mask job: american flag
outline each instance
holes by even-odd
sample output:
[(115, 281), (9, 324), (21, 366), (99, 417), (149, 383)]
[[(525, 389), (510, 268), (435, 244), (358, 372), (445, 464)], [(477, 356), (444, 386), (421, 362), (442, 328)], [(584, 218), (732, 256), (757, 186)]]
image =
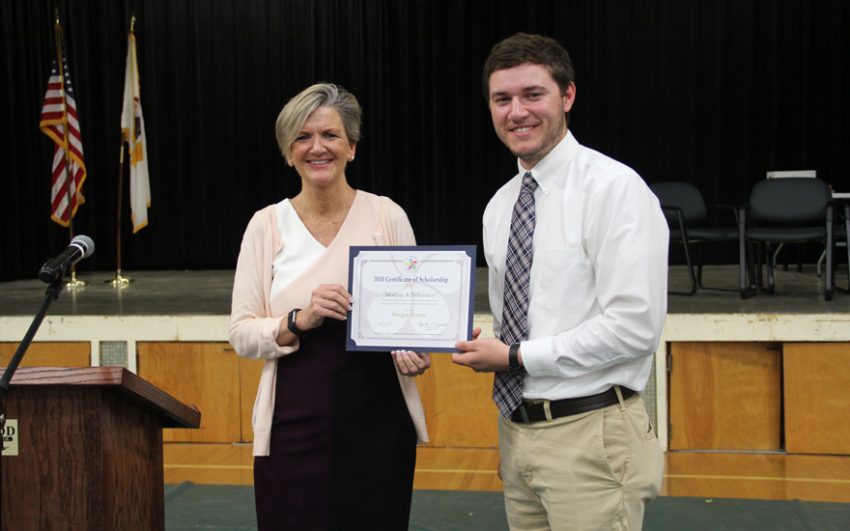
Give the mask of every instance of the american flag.
[[(54, 153), (52, 167), (51, 190), (51, 219), (63, 226), (68, 226), (77, 209), (84, 201), (81, 190), (86, 177), (86, 168), (83, 158), (83, 149), (74, 93), (67, 57), (63, 45), (62, 49), (63, 71), (61, 76), (55, 58), (53, 61), (40, 119), (40, 129), (54, 141)], [(67, 142), (68, 146), (68, 155), (66, 159), (66, 141), (64, 131), (66, 122), (68, 126)], [(67, 164), (66, 160), (70, 163), (70, 168), (66, 168)]]

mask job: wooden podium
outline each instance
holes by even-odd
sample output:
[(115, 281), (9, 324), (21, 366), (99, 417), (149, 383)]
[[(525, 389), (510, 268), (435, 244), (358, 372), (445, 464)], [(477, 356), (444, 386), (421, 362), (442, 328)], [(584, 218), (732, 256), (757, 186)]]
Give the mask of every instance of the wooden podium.
[(49, 529), (112, 530), (164, 530), (164, 502), (162, 427), (199, 428), (201, 412), (180, 402), (122, 367), (89, 367), (85, 368), (21, 368), (13, 376), (5, 405), (7, 419), (17, 420), (18, 456), (2, 456), (2, 530)]

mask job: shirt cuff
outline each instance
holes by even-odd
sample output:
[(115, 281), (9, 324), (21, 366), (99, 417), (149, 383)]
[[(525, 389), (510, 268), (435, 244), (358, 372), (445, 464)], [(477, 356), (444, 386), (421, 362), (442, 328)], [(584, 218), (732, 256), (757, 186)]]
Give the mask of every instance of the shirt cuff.
[(559, 372), (556, 366), (553, 362), (553, 342), (551, 338), (541, 338), (521, 342), (520, 351), (523, 365), (526, 371), (529, 375), (538, 377), (547, 376), (559, 376)]

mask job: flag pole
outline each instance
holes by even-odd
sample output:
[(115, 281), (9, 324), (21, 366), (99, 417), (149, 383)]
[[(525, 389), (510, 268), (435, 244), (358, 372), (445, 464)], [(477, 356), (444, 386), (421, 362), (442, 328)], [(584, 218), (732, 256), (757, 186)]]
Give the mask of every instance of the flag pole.
[(124, 151), (124, 142), (122, 138), (120, 145), (119, 162), (119, 168), (117, 188), (116, 227), (116, 270), (115, 277), (110, 280), (106, 280), (105, 283), (111, 284), (114, 288), (126, 286), (133, 280), (122, 275), (122, 270), (121, 259), (122, 253), (121, 240), (122, 242), (121, 233), (122, 203), (123, 193), (123, 173)]
[[(77, 192), (75, 183), (71, 169), (71, 161), (69, 153), (68, 129), (69, 125), (67, 106), (67, 97), (65, 87), (64, 64), (62, 52), (63, 33), (60, 22), (58, 7), (55, 10), (55, 23), (54, 27), (57, 53), (57, 59), (60, 83), (61, 83), (62, 103), (63, 148), (65, 160), (65, 165), (64, 170), (66, 178), (69, 205), (73, 203), (74, 196)], [(70, 269), (71, 279), (65, 284), (69, 288), (79, 288), (87, 286), (87, 282), (77, 279), (76, 274), (75, 265), (72, 264)], [(74, 213), (72, 210), (69, 215), (69, 221), (68, 225), (69, 233), (69, 239), (72, 240), (74, 236), (73, 223), (73, 217)]]
[[(116, 270), (114, 278), (105, 282), (115, 288), (127, 286), (133, 280), (122, 275), (122, 246), (121, 227), (122, 211), (123, 189), (123, 178), (124, 146), (125, 142), (123, 136), (120, 142), (119, 159), (119, 169), (117, 187), (116, 218)], [(135, 18), (135, 14), (131, 12), (130, 31), (131, 35), (134, 30)]]

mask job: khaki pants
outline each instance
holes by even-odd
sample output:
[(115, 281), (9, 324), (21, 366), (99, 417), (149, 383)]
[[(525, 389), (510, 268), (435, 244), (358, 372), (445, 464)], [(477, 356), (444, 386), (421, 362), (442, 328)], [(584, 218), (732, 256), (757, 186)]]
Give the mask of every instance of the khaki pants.
[(547, 530), (559, 531), (568, 530), (641, 530), (645, 504), (657, 495), (661, 486), (663, 470), (663, 454), (640, 395), (636, 394), (623, 402), (593, 411), (547, 421), (523, 424), (500, 418), (499, 428), (501, 473), (504, 485), (505, 506), (511, 531)]

